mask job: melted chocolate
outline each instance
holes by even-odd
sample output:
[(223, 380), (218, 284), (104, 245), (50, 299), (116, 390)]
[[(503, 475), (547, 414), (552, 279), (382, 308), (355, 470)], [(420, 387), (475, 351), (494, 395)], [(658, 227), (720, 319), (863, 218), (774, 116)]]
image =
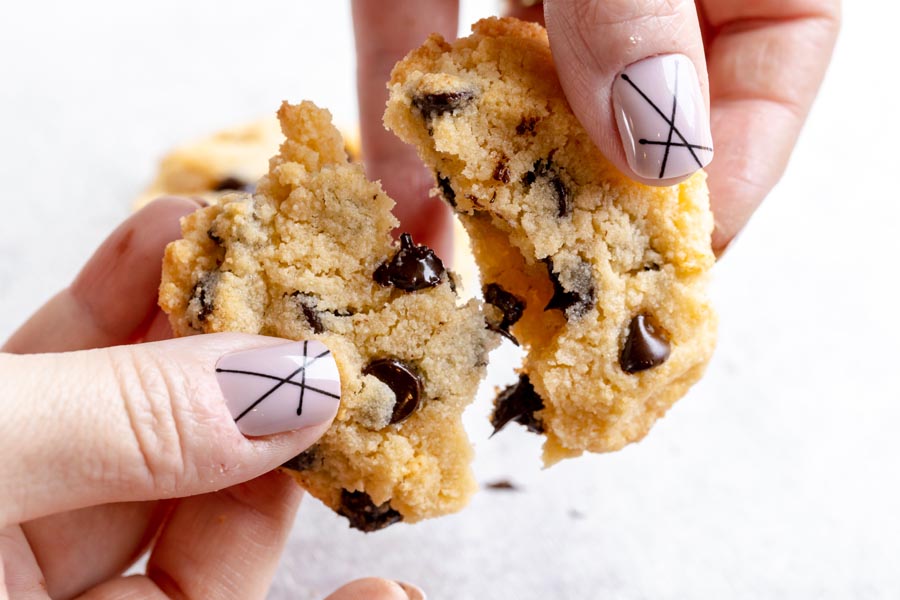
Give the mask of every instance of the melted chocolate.
[(474, 99), (475, 95), (473, 91), (469, 90), (461, 90), (459, 91), (454, 91), (420, 95), (412, 98), (412, 104), (425, 116), (429, 118), (443, 115), (449, 112), (453, 112), (466, 106)]
[(349, 520), (350, 526), (364, 532), (373, 532), (387, 527), (403, 520), (402, 515), (390, 506), (389, 501), (379, 505), (375, 505), (371, 498), (365, 491), (349, 491), (345, 489), (341, 491), (341, 503), (336, 512)]
[(543, 423), (534, 413), (544, 409), (542, 400), (535, 390), (527, 375), (521, 374), (518, 382), (508, 387), (497, 396), (494, 402), (494, 408), (491, 419), (495, 434), (512, 420), (523, 425), (530, 431), (537, 433), (543, 433)]
[(573, 290), (568, 290), (561, 284), (558, 274), (554, 272), (552, 260), (544, 259), (547, 270), (555, 292), (543, 310), (559, 309), (563, 311), (568, 319), (576, 319), (582, 316), (594, 305), (594, 288), (590, 265), (585, 262), (581, 262), (573, 274), (575, 282), (579, 289)]
[(627, 336), (620, 355), (620, 366), (626, 373), (635, 373), (646, 370), (659, 365), (666, 361), (670, 354), (670, 345), (661, 329), (649, 315), (639, 314), (633, 318), (629, 325)]
[(415, 291), (435, 286), (439, 284), (445, 272), (442, 262), (428, 246), (414, 244), (409, 233), (402, 233), (401, 238), (401, 248), (391, 259), (383, 263), (375, 270), (373, 277), (376, 282), (383, 286), (393, 286), (406, 291)]
[(321, 462), (321, 458), (318, 451), (318, 446), (313, 446), (300, 454), (290, 459), (281, 465), (282, 467), (300, 472), (307, 470), (319, 465)]
[(450, 183), (450, 179), (439, 174), (436, 176), (438, 187), (444, 199), (451, 207), (456, 208), (456, 195)]
[(203, 275), (194, 286), (192, 290), (192, 300), (195, 299), (199, 302), (199, 308), (197, 312), (197, 320), (203, 323), (214, 311), (214, 306), (215, 288), (218, 283), (220, 274), (217, 270)]
[(239, 178), (233, 176), (229, 176), (219, 182), (213, 189), (213, 191), (240, 191), (252, 193), (256, 191), (256, 183), (249, 183)]
[(318, 301), (314, 295), (297, 291), (291, 294), (302, 314), (304, 318), (315, 334), (323, 333), (325, 329), (320, 317), (320, 313), (316, 308)]
[(371, 362), (363, 370), (363, 374), (372, 375), (387, 385), (394, 393), (396, 398), (390, 422), (392, 424), (400, 422), (409, 417), (419, 405), (422, 394), (422, 383), (420, 378), (410, 366), (396, 359), (386, 358)]
[(521, 317), (526, 306), (526, 302), (511, 293), (506, 291), (498, 283), (490, 283), (483, 288), (484, 301), (498, 308), (503, 315), (499, 324), (495, 324), (489, 323), (489, 328), (507, 337), (518, 345), (518, 342), (510, 332), (509, 328), (517, 322)]

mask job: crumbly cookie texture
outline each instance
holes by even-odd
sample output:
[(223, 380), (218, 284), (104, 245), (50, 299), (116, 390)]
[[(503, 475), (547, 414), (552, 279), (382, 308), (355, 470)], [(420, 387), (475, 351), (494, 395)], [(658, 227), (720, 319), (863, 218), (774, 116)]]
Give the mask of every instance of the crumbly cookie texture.
[(159, 300), (178, 336), (206, 332), (237, 331), (301, 340), (318, 339), (332, 350), (341, 375), (341, 407), (332, 427), (314, 447), (285, 465), (303, 486), (359, 529), (371, 531), (398, 521), (413, 522), (462, 509), (476, 487), (470, 468), (472, 452), (461, 423), (461, 412), (472, 399), (486, 368), (488, 351), (497, 345), (499, 337), (486, 328), (479, 301), (462, 302), (457, 296), (454, 277), (431, 251), (404, 236), (400, 245), (389, 234), (398, 223), (390, 213), (393, 203), (377, 183), (368, 182), (360, 165), (349, 163), (341, 136), (330, 123), (330, 113), (306, 102), (296, 106), (284, 104), (278, 113), (286, 139), (254, 193), (231, 193), (182, 220), (183, 239), (170, 244), (165, 255)]
[(488, 322), (497, 330), (515, 337), (527, 350), (519, 382), (498, 394), (492, 419), (497, 430), (512, 419), (545, 436), (544, 457), (546, 464), (587, 451), (613, 451), (642, 438), (653, 424), (701, 376), (714, 348), (716, 320), (705, 290), (714, 257), (710, 248), (711, 219), (704, 173), (698, 173), (680, 185), (662, 189), (630, 182), (599, 153), (570, 109), (555, 72), (546, 33), (540, 26), (511, 19), (487, 19), (474, 24), (473, 35), (450, 44), (434, 34), (393, 69), (385, 125), (414, 146), (435, 175), (435, 191), (454, 208), (470, 235), (484, 285), (485, 300), (493, 306)]

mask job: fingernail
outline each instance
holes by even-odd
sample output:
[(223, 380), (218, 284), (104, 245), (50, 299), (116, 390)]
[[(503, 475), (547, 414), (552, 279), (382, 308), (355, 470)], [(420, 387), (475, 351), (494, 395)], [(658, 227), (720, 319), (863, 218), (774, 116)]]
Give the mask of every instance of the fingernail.
[(216, 365), (216, 375), (228, 407), (240, 430), (245, 436), (263, 436), (322, 424), (333, 418), (338, 408), (340, 396), (340, 380), (336, 363), (328, 348), (318, 341), (303, 341), (231, 353), (220, 358)]
[(617, 77), (613, 86), (613, 103), (620, 136), (629, 165), (636, 175), (648, 179), (667, 179), (688, 175), (705, 166), (712, 160), (713, 150), (709, 119), (694, 63), (686, 56), (679, 53), (648, 58), (629, 65)]
[(400, 581), (395, 581), (404, 591), (406, 593), (410, 600), (427, 600), (424, 591), (420, 588), (412, 584)]

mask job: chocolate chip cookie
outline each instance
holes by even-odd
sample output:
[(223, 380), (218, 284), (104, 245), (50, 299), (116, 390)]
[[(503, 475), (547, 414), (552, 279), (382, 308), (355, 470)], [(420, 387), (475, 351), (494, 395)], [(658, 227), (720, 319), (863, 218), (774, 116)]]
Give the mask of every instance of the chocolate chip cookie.
[(701, 376), (714, 348), (716, 319), (706, 293), (708, 273), (715, 260), (709, 245), (713, 224), (703, 172), (679, 185), (665, 188), (649, 187), (630, 181), (600, 154), (570, 109), (555, 71), (546, 32), (540, 26), (511, 19), (485, 19), (475, 25), (471, 36), (449, 44), (436, 34), (394, 67), (385, 124), (403, 140), (414, 145), (435, 176), (435, 192), (452, 206), (468, 231), (481, 272), (490, 327), (522, 344), (527, 351), (518, 383), (498, 395), (491, 421), (498, 430), (512, 420), (546, 436), (543, 455), (547, 464), (586, 451), (612, 451), (643, 437), (654, 423)]
[(499, 343), (499, 337), (487, 328), (479, 301), (458, 298), (455, 277), (434, 253), (406, 235), (394, 243), (390, 232), (398, 223), (390, 213), (393, 203), (377, 183), (368, 182), (361, 166), (348, 162), (345, 146), (327, 111), (306, 102), (296, 106), (284, 104), (278, 113), (286, 139), (253, 193), (232, 191), (182, 221), (183, 239), (168, 245), (159, 297), (177, 335), (235, 331), (322, 342), (332, 351), (341, 377), (341, 407), (331, 428), (314, 447), (284, 465), (305, 488), (360, 529), (370, 531), (401, 521), (412, 522), (462, 509), (476, 486), (470, 468), (472, 452), (461, 423), (461, 412), (472, 399), (486, 368), (488, 351)]
[[(154, 180), (135, 202), (137, 208), (161, 196), (168, 195), (197, 196), (210, 200), (232, 191), (254, 191), (257, 180), (267, 173), (269, 159), (276, 154), (283, 138), (277, 119), (269, 117), (249, 123), (228, 128), (177, 147), (164, 156), (160, 162), (158, 172)], [(359, 142), (356, 135), (345, 136), (345, 148), (352, 161), (359, 158)]]

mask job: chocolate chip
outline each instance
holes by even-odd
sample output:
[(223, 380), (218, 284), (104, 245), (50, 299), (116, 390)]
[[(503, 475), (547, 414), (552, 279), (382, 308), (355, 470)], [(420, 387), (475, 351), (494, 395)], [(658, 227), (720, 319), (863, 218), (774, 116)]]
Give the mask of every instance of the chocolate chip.
[(314, 333), (318, 334), (323, 332), (325, 329), (320, 317), (320, 311), (317, 310), (318, 298), (312, 294), (296, 291), (291, 294), (291, 296), (298, 308), (302, 313), (304, 318)]
[(590, 265), (586, 261), (579, 262), (569, 275), (569, 279), (578, 287), (574, 290), (568, 290), (561, 284), (558, 274), (554, 272), (552, 260), (544, 259), (550, 279), (553, 285), (554, 293), (544, 310), (558, 309), (563, 311), (568, 319), (573, 320), (583, 316), (594, 304), (594, 291), (593, 279)]
[(290, 459), (281, 465), (282, 467), (300, 472), (308, 470), (321, 464), (322, 460), (317, 446), (313, 446), (298, 455)]
[(521, 317), (526, 306), (526, 302), (513, 294), (504, 290), (498, 283), (489, 283), (484, 287), (483, 292), (484, 300), (498, 309), (503, 315), (499, 323), (488, 323), (489, 328), (507, 337), (518, 345), (518, 342), (510, 332), (509, 328), (517, 322)]
[(510, 481), (505, 479), (500, 480), (494, 481), (486, 484), (486, 488), (491, 490), (514, 491), (518, 491), (519, 487)]
[(456, 194), (452, 187), (448, 178), (438, 174), (437, 177), (437, 183), (443, 197), (446, 202), (452, 206), (450, 207), (456, 208)]
[(402, 515), (390, 506), (389, 501), (379, 505), (375, 505), (371, 498), (365, 491), (349, 491), (345, 489), (341, 491), (341, 504), (337, 512), (349, 520), (350, 526), (364, 532), (373, 532), (387, 527), (403, 520)]
[(535, 127), (540, 119), (537, 117), (522, 117), (521, 121), (516, 127), (516, 133), (519, 135), (523, 135), (526, 133), (535, 134)]
[(572, 209), (569, 197), (568, 190), (557, 173), (548, 180), (553, 191), (557, 205), (557, 216), (561, 218), (568, 216), (571, 212)]
[(412, 98), (412, 103), (426, 118), (431, 118), (445, 114), (463, 108), (471, 102), (475, 96), (474, 92), (470, 90), (454, 91), (420, 95)]
[(409, 417), (418, 406), (422, 395), (422, 380), (411, 367), (397, 359), (385, 358), (369, 363), (363, 370), (363, 374), (374, 376), (388, 386), (394, 393), (396, 398), (390, 422), (392, 424), (400, 422)]
[(535, 183), (538, 179), (545, 179), (550, 188), (553, 197), (555, 201), (558, 217), (562, 218), (571, 214), (572, 208), (568, 189), (562, 179), (557, 168), (553, 165), (552, 161), (549, 157), (546, 161), (540, 159), (533, 164), (532, 170), (526, 173), (522, 179), (523, 184), (529, 187)]
[(495, 434), (511, 421), (517, 422), (523, 425), (529, 430), (536, 433), (543, 433), (543, 423), (534, 413), (544, 408), (543, 401), (536, 392), (527, 375), (521, 374), (518, 382), (508, 387), (497, 396), (494, 402), (494, 408), (491, 419)]
[(196, 319), (202, 323), (214, 312), (214, 306), (215, 288), (218, 283), (220, 275), (218, 271), (205, 273), (192, 288), (191, 303), (197, 302), (196, 315)]
[(493, 179), (499, 181), (503, 183), (508, 183), (510, 180), (510, 174), (508, 166), (508, 161), (505, 157), (496, 164), (492, 175)]
[(670, 354), (670, 345), (662, 330), (649, 315), (639, 314), (633, 318), (629, 325), (627, 336), (620, 355), (620, 366), (626, 373), (635, 373), (646, 370), (659, 365), (666, 361)]
[(383, 286), (388, 286), (392, 285), (405, 291), (415, 291), (435, 286), (439, 284), (445, 272), (442, 262), (428, 246), (414, 244), (409, 233), (402, 233), (401, 238), (401, 248), (391, 259), (383, 263), (375, 270), (373, 277), (376, 282)]
[(213, 191), (240, 191), (252, 193), (256, 191), (256, 183), (249, 183), (239, 178), (233, 176), (229, 176), (219, 182), (213, 189)]
[(224, 244), (224, 240), (216, 234), (213, 228), (207, 229), (207, 237), (215, 243), (220, 246)]

